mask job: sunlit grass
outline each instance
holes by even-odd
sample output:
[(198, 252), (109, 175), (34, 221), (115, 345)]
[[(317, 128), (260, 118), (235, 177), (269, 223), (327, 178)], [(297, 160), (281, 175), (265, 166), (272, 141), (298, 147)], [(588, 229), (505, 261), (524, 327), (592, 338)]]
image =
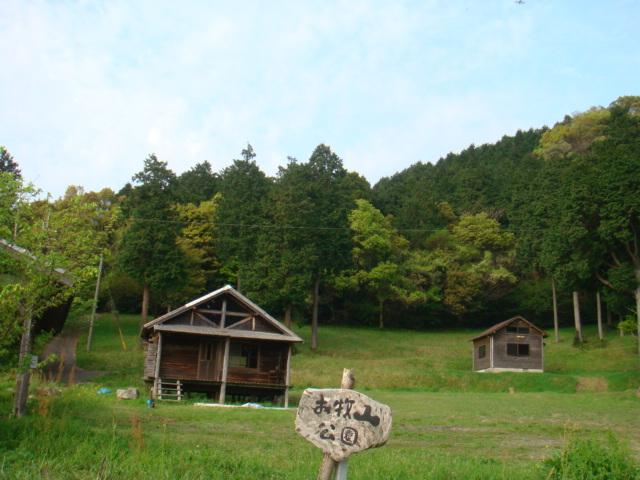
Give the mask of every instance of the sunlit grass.
[[(388, 331), (323, 326), (320, 330), (320, 350), (311, 353), (308, 341), (301, 345), (293, 359), (294, 402), (306, 386), (337, 386), (343, 366), (355, 370), (358, 389), (393, 407), (392, 439), (385, 447), (356, 455), (350, 460), (349, 479), (524, 479), (545, 478), (542, 463), (573, 437), (602, 439), (609, 432), (629, 444), (636, 457), (640, 459), (640, 399), (634, 394), (639, 382), (634, 337), (620, 338), (610, 331), (604, 349), (593, 337), (594, 332), (587, 329), (588, 342), (582, 350), (572, 347), (570, 330), (562, 331), (564, 341), (557, 345), (547, 338), (545, 356), (547, 374), (480, 374), (471, 372), (471, 345), (469, 341), (477, 331), (436, 332)], [(153, 410), (145, 406), (145, 390), (139, 400), (117, 401), (114, 394), (98, 395), (100, 386), (143, 388), (138, 317), (123, 315), (121, 327), (127, 347), (124, 351), (113, 318), (104, 314), (97, 319), (92, 352), (85, 353), (86, 321), (80, 318), (72, 324), (81, 332), (77, 359), (81, 368), (109, 372), (89, 384), (64, 387), (59, 395), (49, 398), (35, 381), (27, 417), (19, 420), (0, 417), (0, 478), (103, 478), (314, 479), (320, 460), (320, 451), (297, 435), (293, 429), (294, 411), (197, 408), (189, 401), (179, 404), (161, 403)], [(12, 379), (7, 373), (0, 377), (0, 412), (10, 412)], [(574, 393), (582, 377), (607, 379), (607, 391)], [(308, 326), (296, 329), (307, 341)]]

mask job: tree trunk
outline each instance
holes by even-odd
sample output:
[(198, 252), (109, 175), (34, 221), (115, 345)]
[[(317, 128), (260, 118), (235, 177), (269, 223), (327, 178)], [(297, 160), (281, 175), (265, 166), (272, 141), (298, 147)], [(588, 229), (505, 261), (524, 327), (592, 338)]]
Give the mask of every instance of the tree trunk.
[(16, 380), (16, 391), (14, 401), (14, 408), (13, 412), (16, 417), (21, 417), (25, 413), (30, 380), (30, 358), (32, 318), (30, 310), (24, 314), (22, 338), (21, 338), (19, 358), (18, 372)]
[(597, 317), (598, 335), (601, 342), (604, 338), (603, 331), (602, 312), (601, 299), (600, 293), (598, 290), (596, 293), (597, 313)]
[(311, 330), (311, 350), (316, 350), (318, 346), (318, 315), (319, 293), (320, 280), (318, 276), (314, 283), (312, 315)]
[(285, 326), (289, 328), (291, 327), (292, 307), (293, 306), (289, 305), (285, 308), (284, 316), (284, 320)]
[(379, 304), (379, 327), (380, 329), (384, 328), (384, 301), (380, 301)]
[(240, 273), (238, 272), (236, 280), (236, 289), (239, 293), (241, 290), (241, 282)]
[(609, 303), (605, 304), (607, 321), (607, 325), (609, 328), (613, 328), (614, 326), (613, 320), (613, 316), (608, 304)]
[(638, 353), (640, 357), (640, 270), (636, 270), (636, 276), (638, 281), (638, 285), (635, 291), (636, 308), (637, 324), (637, 331), (638, 349)]
[(576, 338), (579, 343), (583, 343), (582, 330), (581, 319), (580, 314), (579, 297), (577, 291), (573, 291), (574, 320), (576, 333)]
[(552, 277), (552, 293), (553, 309), (554, 329), (555, 339), (555, 343), (559, 343), (559, 323), (558, 318), (557, 297), (555, 281)]
[(149, 303), (149, 299), (150, 293), (149, 285), (145, 283), (143, 287), (142, 307), (141, 316), (141, 321), (143, 325), (148, 322), (147, 321)]

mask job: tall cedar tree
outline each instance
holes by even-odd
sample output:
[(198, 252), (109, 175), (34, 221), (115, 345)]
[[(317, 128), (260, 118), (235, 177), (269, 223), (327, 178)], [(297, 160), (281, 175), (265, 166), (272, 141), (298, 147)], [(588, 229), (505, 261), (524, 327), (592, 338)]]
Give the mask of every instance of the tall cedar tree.
[(4, 146), (0, 145), (0, 172), (6, 173), (10, 173), (17, 178), (21, 178), (21, 172), (18, 165), (14, 160), (12, 156), (9, 152)]
[(171, 289), (178, 289), (183, 286), (186, 276), (186, 264), (184, 254), (176, 244), (176, 240), (181, 230), (178, 216), (172, 205), (174, 198), (175, 175), (167, 166), (166, 162), (159, 161), (152, 153), (145, 161), (143, 170), (132, 177), (134, 184), (123, 206), (123, 211), (128, 217), (128, 226), (122, 238), (119, 255), (120, 268), (143, 286), (142, 313), (142, 323), (146, 322), (148, 312), (150, 296), (152, 292), (161, 296)]
[(284, 275), (289, 275), (296, 290), (296, 296), (288, 301), (300, 302), (304, 289), (311, 294), (312, 308), (312, 335), (311, 348), (316, 350), (318, 343), (318, 321), (321, 286), (350, 265), (351, 245), (347, 216), (354, 206), (355, 199), (369, 195), (369, 185), (361, 176), (346, 171), (340, 158), (327, 145), (318, 145), (307, 163), (290, 162), (286, 169), (281, 169), (275, 187), (273, 214), (277, 224), (283, 228), (280, 238), (287, 251), (283, 259), (286, 263), (281, 269)]
[(204, 161), (195, 165), (195, 166), (181, 174), (177, 179), (175, 191), (176, 191), (176, 198), (179, 203), (190, 203), (197, 204), (201, 202), (210, 200), (218, 190), (218, 175), (212, 171), (211, 165), (208, 161)]
[(221, 262), (221, 274), (229, 280), (234, 282), (239, 290), (243, 289), (243, 279), (251, 268), (255, 258), (260, 228), (265, 222), (265, 202), (271, 186), (271, 182), (257, 165), (254, 159), (256, 155), (250, 144), (242, 152), (242, 160), (234, 160), (233, 165), (224, 169), (220, 177), (219, 186), (222, 195), (217, 211), (216, 250)]

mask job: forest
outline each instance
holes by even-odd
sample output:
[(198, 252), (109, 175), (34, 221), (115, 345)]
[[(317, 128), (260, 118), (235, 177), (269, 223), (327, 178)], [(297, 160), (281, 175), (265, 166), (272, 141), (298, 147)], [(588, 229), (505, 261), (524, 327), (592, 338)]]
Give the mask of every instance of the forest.
[[(431, 163), (417, 163), (371, 186), (361, 173), (347, 171), (338, 153), (325, 144), (318, 145), (306, 161), (289, 157), (273, 178), (261, 171), (254, 148), (248, 143), (231, 165), (217, 172), (206, 160), (177, 176), (168, 163), (151, 153), (121, 190), (88, 191), (71, 184), (61, 198), (53, 199), (22, 178), (18, 161), (10, 154), (10, 146), (0, 147), (0, 234), (4, 244), (26, 249), (29, 260), (10, 254), (8, 247), (0, 250), (0, 357), (16, 356), (25, 309), (34, 317), (73, 296), (73, 309), (90, 310), (99, 266), (104, 265), (99, 298), (99, 310), (142, 314), (142, 321), (228, 283), (287, 323), (312, 325), (311, 349), (321, 342), (322, 324), (421, 329), (478, 327), (520, 314), (543, 327), (576, 325), (576, 341), (581, 341), (580, 324), (600, 319), (624, 333), (636, 333), (640, 316), (640, 97), (620, 97), (610, 105), (568, 115), (553, 126), (520, 131), (495, 143), (469, 147)], [(67, 275), (73, 282), (56, 282), (57, 275)]]

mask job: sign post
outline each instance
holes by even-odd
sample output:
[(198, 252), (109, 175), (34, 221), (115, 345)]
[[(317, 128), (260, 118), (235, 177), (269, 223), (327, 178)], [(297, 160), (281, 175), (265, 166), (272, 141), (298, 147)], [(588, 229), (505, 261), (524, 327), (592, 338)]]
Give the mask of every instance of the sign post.
[[(296, 432), (325, 452), (325, 458), (317, 480), (325, 480), (329, 478), (335, 462), (339, 462), (337, 479), (346, 479), (347, 467), (346, 459), (352, 454), (367, 449), (384, 445), (389, 438), (392, 422), (391, 408), (386, 405), (379, 403), (363, 394), (347, 388), (339, 389), (306, 389), (300, 399), (295, 422)], [(350, 371), (346, 370), (343, 378), (350, 376)]]

